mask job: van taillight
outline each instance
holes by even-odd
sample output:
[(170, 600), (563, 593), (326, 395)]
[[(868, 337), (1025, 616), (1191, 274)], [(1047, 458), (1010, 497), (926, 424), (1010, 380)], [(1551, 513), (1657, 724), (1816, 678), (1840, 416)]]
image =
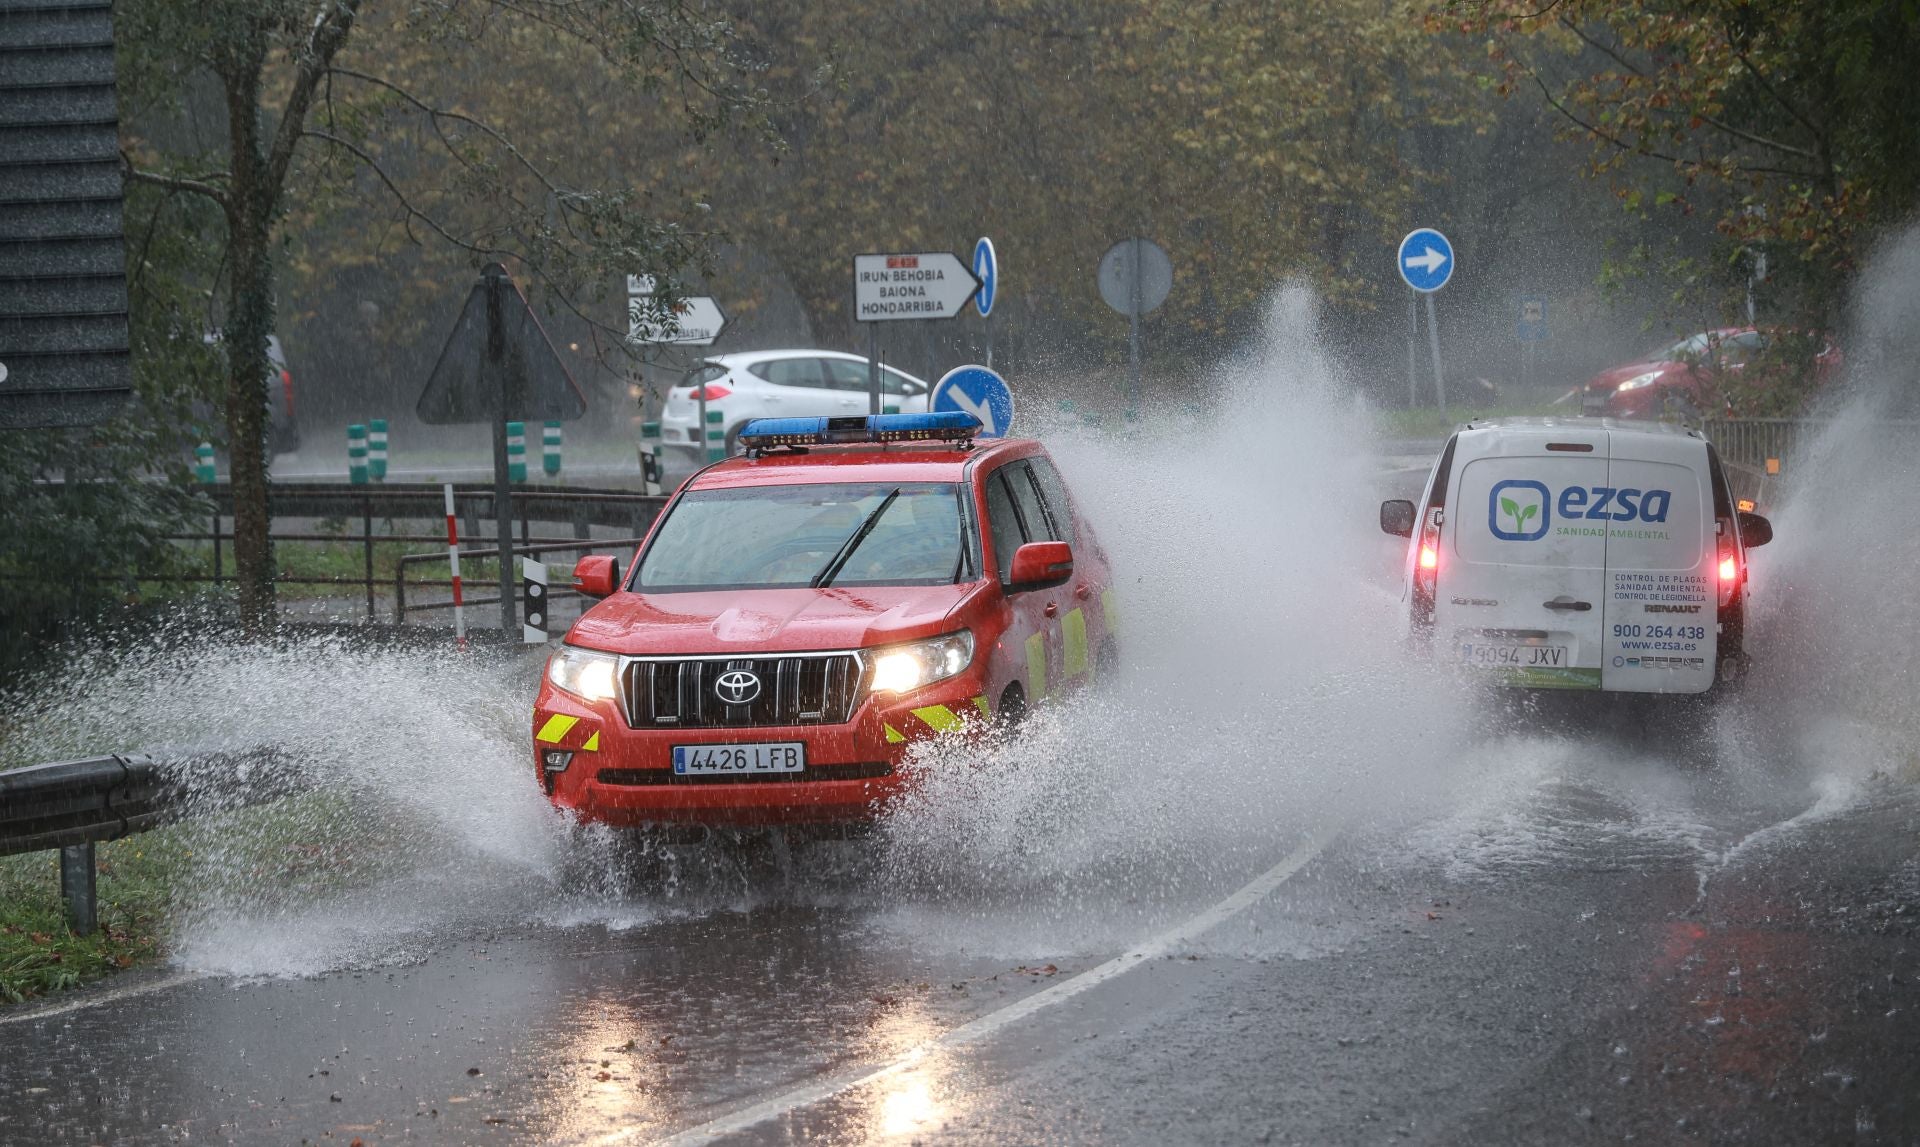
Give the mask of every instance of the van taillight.
[(1421, 530), (1412, 580), (1412, 614), (1415, 631), (1423, 633), (1429, 630), (1433, 621), (1437, 591), (1437, 577), (1440, 551), (1441, 511), (1437, 506), (1427, 510)]
[(279, 372), (283, 390), (284, 405), (289, 418), (293, 415), (294, 407), (294, 397), (290, 371), (284, 368)]
[(710, 402), (725, 398), (731, 393), (731, 389), (725, 386), (714, 383), (695, 389), (690, 396), (696, 400), (702, 400)]
[(1733, 601), (1740, 583), (1742, 573), (1730, 521), (1722, 519), (1719, 524), (1719, 535), (1717, 545), (1717, 603), (1723, 609)]

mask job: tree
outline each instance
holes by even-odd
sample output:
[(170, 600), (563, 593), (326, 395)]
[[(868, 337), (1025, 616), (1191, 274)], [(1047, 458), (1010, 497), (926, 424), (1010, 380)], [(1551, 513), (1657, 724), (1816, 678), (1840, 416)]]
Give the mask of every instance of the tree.
[(1920, 200), (1920, 144), (1910, 118), (1920, 103), (1920, 7), (1881, 0), (1668, 0), (1622, 4), (1598, 0), (1456, 0), (1446, 10), (1462, 29), (1483, 37), (1490, 57), (1504, 69), (1504, 90), (1535, 93), (1560, 116), (1567, 135), (1591, 143), (1591, 172), (1614, 180), (1623, 202), (1714, 219), (1725, 246), (1729, 278), (1744, 278), (1754, 255), (1766, 254), (1778, 317), (1799, 327), (1826, 328), (1868, 242), (1882, 225), (1905, 217)]
[[(481, 54), (506, 49), (589, 57), (639, 92), (675, 97), (686, 129), (697, 136), (754, 113), (759, 99), (729, 56), (731, 25), (698, 0), (424, 0), (390, 16), (365, 0), (125, 0), (117, 14), (124, 90), (131, 99), (187, 110), (203, 76), (213, 89), (225, 139), (206, 150), (168, 144), (161, 136), (127, 141), (130, 179), (215, 203), (224, 219), (224, 404), (235, 505), (234, 549), (242, 624), (258, 632), (274, 622), (267, 441), (267, 339), (275, 324), (276, 255), (292, 212), (353, 191), (362, 176), (401, 213), (409, 238), (438, 241), (479, 261), (508, 260), (560, 300), (576, 300), (618, 272), (649, 270), (666, 279), (701, 255), (705, 237), (652, 214), (645, 195), (616, 170), (595, 187), (545, 166), (493, 125), (450, 102), (436, 102), (391, 77), (387, 64), (424, 55), (478, 80)], [(402, 152), (447, 177), (423, 191), (394, 166)], [(367, 19), (377, 19), (382, 39), (356, 55), (351, 48)]]

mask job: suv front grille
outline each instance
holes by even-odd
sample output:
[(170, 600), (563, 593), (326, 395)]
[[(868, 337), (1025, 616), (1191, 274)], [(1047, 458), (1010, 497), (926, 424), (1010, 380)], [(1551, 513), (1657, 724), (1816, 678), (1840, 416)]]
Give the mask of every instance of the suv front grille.
[[(853, 653), (829, 653), (768, 657), (660, 659), (635, 659), (624, 664), (622, 674), (628, 724), (635, 729), (698, 729), (846, 723), (850, 719), (864, 682), (863, 666)], [(742, 671), (753, 674), (760, 683), (759, 694), (746, 703), (728, 703), (716, 688), (722, 675)]]

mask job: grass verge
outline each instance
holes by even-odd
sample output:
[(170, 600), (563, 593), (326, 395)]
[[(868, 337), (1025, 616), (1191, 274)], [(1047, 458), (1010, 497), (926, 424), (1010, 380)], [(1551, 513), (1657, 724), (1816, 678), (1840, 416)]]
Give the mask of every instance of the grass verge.
[(21, 1002), (74, 987), (165, 954), (167, 925), (206, 900), (258, 909), (282, 907), (333, 894), (373, 878), (404, 860), (404, 832), (375, 833), (345, 793), (318, 790), (256, 807), (223, 812), (96, 846), (98, 930), (84, 938), (68, 931), (59, 885), (57, 851), (44, 851), (0, 857), (0, 1004)]
[(169, 911), (175, 875), (190, 857), (183, 843), (160, 831), (97, 846), (97, 893), (99, 928), (91, 936), (79, 937), (68, 931), (60, 892), (57, 851), (45, 851), (0, 857), (0, 1002), (15, 1003), (73, 987), (157, 956), (162, 950), (161, 929)]

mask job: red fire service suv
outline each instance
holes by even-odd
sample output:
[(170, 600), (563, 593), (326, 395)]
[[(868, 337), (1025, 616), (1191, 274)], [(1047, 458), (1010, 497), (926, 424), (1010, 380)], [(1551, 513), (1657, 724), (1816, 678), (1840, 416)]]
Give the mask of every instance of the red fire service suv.
[(575, 588), (603, 599), (580, 618), (548, 665), (533, 716), (535, 767), (550, 800), (586, 820), (615, 824), (795, 825), (869, 820), (913, 781), (906, 751), (916, 741), (982, 727), (1083, 681), (1112, 654), (1108, 572), (1102, 551), (1043, 448), (1031, 440), (975, 440), (980, 423), (967, 414), (935, 413), (863, 417), (761, 419), (742, 429), (746, 454), (706, 468), (689, 479), (659, 516), (624, 579), (611, 556), (586, 556), (574, 570)]

